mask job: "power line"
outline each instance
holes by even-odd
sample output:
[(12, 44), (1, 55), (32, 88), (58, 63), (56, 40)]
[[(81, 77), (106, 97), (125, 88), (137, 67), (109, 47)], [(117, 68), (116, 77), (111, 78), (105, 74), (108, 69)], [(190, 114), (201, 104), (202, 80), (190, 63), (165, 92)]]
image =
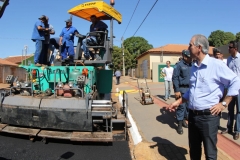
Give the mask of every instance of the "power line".
[(152, 7), (142, 22), (136, 31), (133, 36), (133, 38), (141, 26), (144, 22), (145, 20), (148, 16), (150, 12), (151, 12), (158, 0), (156, 0)]
[(141, 0), (138, 0), (137, 4), (131, 17), (125, 30), (122, 36), (123, 37), (126, 31), (127, 30), (130, 23), (137, 8), (140, 1)]

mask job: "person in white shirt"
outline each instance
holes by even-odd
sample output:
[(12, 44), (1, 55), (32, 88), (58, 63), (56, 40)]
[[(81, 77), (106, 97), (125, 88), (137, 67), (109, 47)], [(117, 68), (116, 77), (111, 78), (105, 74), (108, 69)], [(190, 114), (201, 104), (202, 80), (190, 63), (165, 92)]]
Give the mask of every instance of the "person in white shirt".
[(171, 62), (169, 61), (166, 62), (167, 67), (164, 67), (162, 70), (163, 76), (164, 74), (165, 86), (165, 99), (164, 99), (165, 101), (170, 98), (171, 92), (170, 86), (171, 86), (173, 71), (174, 70), (173, 67), (170, 66)]

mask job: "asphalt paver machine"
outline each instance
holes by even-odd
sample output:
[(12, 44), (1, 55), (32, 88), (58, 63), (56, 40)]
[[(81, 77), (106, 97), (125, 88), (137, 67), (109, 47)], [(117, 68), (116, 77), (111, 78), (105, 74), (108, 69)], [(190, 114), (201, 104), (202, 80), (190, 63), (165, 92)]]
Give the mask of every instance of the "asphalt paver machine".
[(32, 65), (20, 65), (20, 67), (26, 70), (26, 80), (20, 80), (13, 75), (7, 75), (6, 80), (10, 85), (10, 90), (1, 90), (0, 97), (0, 131), (9, 133), (27, 135), (32, 138), (37, 137), (42, 137), (45, 142), (47, 138), (65, 139), (75, 141), (110, 142), (116, 140), (127, 140), (127, 128), (131, 126), (129, 125), (127, 115), (120, 112), (121, 104), (111, 96), (112, 84), (112, 70), (105, 70), (105, 66), (111, 64), (113, 47), (113, 21), (115, 20), (120, 24), (122, 20), (121, 14), (113, 8), (114, 1), (109, 5), (103, 1), (92, 1), (77, 5), (68, 11), (70, 14), (85, 20), (90, 21), (91, 14), (102, 20), (110, 20), (109, 32), (97, 31), (95, 35), (100, 39), (96, 44), (87, 46), (93, 48), (101, 54), (101, 59), (96, 61), (85, 60), (81, 60), (81, 42), (83, 37), (79, 37), (78, 45), (73, 62), (60, 61), (59, 65), (39, 67)]

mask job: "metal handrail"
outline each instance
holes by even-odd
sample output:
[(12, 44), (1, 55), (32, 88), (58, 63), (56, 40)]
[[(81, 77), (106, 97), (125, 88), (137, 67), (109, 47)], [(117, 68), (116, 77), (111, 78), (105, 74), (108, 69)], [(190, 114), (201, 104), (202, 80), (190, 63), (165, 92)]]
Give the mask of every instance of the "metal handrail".
[[(87, 44), (86, 47), (89, 48), (105, 48), (105, 45), (108, 37), (107, 36), (108, 32), (104, 31), (95, 31), (93, 32), (88, 32), (86, 36), (87, 37), (92, 35), (89, 34), (94, 33), (101, 33), (105, 34), (104, 37), (105, 37), (104, 40), (104, 45), (102, 46), (91, 46), (86, 43)], [(95, 35), (95, 37), (96, 37), (96, 36)]]
[(125, 110), (125, 117), (128, 118), (128, 95), (126, 91), (124, 89), (123, 94), (123, 101), (122, 99), (123, 106), (123, 110)]

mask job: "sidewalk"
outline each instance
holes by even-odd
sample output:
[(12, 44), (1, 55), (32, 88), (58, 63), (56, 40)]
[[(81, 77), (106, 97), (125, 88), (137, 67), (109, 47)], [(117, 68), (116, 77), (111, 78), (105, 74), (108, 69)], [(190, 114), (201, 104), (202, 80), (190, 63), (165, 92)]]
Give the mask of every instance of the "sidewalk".
[[(151, 80), (147, 80), (148, 86), (150, 88), (151, 94), (154, 98), (154, 104), (148, 105), (141, 105), (139, 101), (140, 97), (138, 92), (136, 79), (127, 76), (125, 77), (121, 77), (120, 81), (120, 85), (115, 85), (121, 90), (125, 90), (128, 94), (129, 101), (128, 102), (130, 112), (133, 118), (137, 125), (139, 131), (142, 137), (143, 141), (135, 147), (135, 159), (151, 159), (147, 156), (155, 155), (153, 159), (190, 159), (188, 153), (189, 155), (188, 139), (187, 130), (185, 127), (183, 135), (180, 135), (176, 133), (177, 125), (175, 117), (175, 113), (171, 113), (163, 109), (163, 107), (170, 103), (174, 101), (173, 95), (169, 100), (165, 101), (162, 99), (164, 94), (164, 83), (160, 82), (151, 82)], [(222, 160), (233, 159), (240, 159), (240, 140), (234, 141), (231, 135), (224, 135), (218, 134), (218, 159)], [(227, 110), (222, 113), (223, 117), (220, 123), (222, 128), (219, 129), (225, 128), (227, 121)], [(143, 88), (146, 81), (142, 79), (139, 81)], [(204, 155), (201, 159), (205, 159)], [(114, 84), (115, 82), (115, 76), (114, 78)], [(146, 151), (150, 150), (151, 152)], [(140, 149), (140, 151), (136, 150)]]

